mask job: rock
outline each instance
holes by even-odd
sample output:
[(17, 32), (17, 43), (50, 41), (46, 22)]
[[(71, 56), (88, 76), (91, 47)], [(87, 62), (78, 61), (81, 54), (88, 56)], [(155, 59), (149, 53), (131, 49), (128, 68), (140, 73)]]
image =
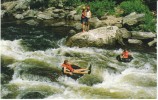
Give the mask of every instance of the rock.
[(96, 17), (92, 17), (94, 18), (90, 18), (89, 21), (90, 22), (92, 27), (97, 28), (102, 26), (102, 22)]
[(57, 7), (58, 8), (63, 8), (63, 4), (61, 3), (59, 3)]
[(55, 13), (59, 13), (64, 12), (63, 9), (54, 9), (53, 12)]
[(121, 28), (117, 30), (117, 32), (116, 36), (119, 44), (124, 45), (126, 44), (123, 42), (124, 37), (125, 38), (128, 39), (126, 38), (131, 38), (131, 31), (130, 33), (127, 29), (123, 28)]
[(15, 10), (20, 10), (18, 9), (23, 10), (29, 9), (28, 8), (29, 6), (31, 1), (27, 0), (19, 0), (16, 6), (15, 5)]
[(24, 18), (32, 18), (36, 17), (36, 16), (38, 12), (39, 11), (31, 10), (27, 10), (27, 11), (23, 13)]
[(74, 20), (76, 21), (80, 21), (81, 19), (81, 15), (74, 15)]
[(146, 39), (155, 38), (156, 36), (157, 35), (151, 32), (143, 32), (131, 31), (132, 35), (132, 38), (137, 39)]
[(61, 16), (58, 14), (53, 14), (52, 16), (55, 18), (59, 18)]
[(157, 38), (153, 38), (155, 39), (153, 40), (148, 43), (149, 47), (154, 46), (157, 42)]
[(75, 30), (71, 30), (70, 29), (69, 34), (72, 35), (76, 34), (76, 31)]
[(70, 37), (68, 41), (66, 43), (67, 46), (72, 46), (87, 47), (103, 47), (113, 45), (116, 43), (116, 36), (118, 28), (119, 27), (113, 26), (109, 26), (105, 27), (102, 27), (88, 31), (89, 32), (84, 32), (83, 34), (83, 32), (73, 35), (75, 36)]
[(81, 30), (82, 28), (82, 24), (80, 23), (76, 23), (72, 26), (77, 30)]
[(128, 39), (128, 43), (133, 44), (141, 45), (143, 42), (141, 40), (133, 39)]
[(121, 33), (122, 38), (131, 38), (131, 32), (130, 32), (125, 28), (120, 28), (117, 33)]
[(68, 14), (73, 15), (77, 14), (76, 10), (72, 10), (74, 11), (70, 11), (70, 13)]
[(23, 14), (14, 14), (14, 17), (17, 19), (24, 19), (24, 18)]
[(55, 27), (59, 26), (63, 26), (67, 23), (63, 22), (59, 22), (51, 25), (52, 26), (57, 26)]
[(39, 12), (37, 15), (37, 19), (53, 19), (52, 14), (44, 12)]
[(10, 12), (10, 11), (14, 9), (18, 2), (16, 1), (12, 1), (10, 2), (5, 2), (1, 5), (5, 10)]
[(34, 20), (30, 20), (25, 22), (25, 23), (29, 25), (33, 25), (34, 26), (40, 24)]
[(106, 20), (107, 18), (107, 13), (103, 15), (100, 19), (102, 20)]
[(106, 20), (102, 20), (102, 23), (108, 26), (111, 25), (109, 26), (114, 26), (112, 25), (116, 26), (116, 24), (120, 27), (122, 27), (122, 17), (117, 18), (114, 16), (107, 16), (107, 19)]
[(1, 18), (5, 17), (6, 14), (6, 10), (1, 10), (1, 14), (0, 12), (1, 16)]
[(142, 21), (145, 15), (146, 14), (136, 14), (136, 12), (134, 12), (128, 15), (123, 18), (123, 24), (127, 24), (127, 25), (131, 26), (135, 24), (140, 21)]

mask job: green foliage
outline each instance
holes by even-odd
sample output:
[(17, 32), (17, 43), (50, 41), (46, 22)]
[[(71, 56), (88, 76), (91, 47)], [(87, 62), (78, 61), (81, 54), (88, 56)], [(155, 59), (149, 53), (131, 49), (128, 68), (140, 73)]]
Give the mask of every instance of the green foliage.
[(111, 0), (103, 0), (101, 1), (97, 1), (89, 2), (88, 5), (90, 5), (92, 13), (92, 14), (98, 16), (96, 17), (100, 17), (104, 15), (106, 11), (107, 12), (109, 13), (107, 14), (112, 14), (114, 12), (115, 2)]
[(66, 6), (77, 6), (83, 3), (79, 0), (67, 0), (65, 3)]
[(143, 0), (127, 0), (125, 1), (120, 4), (120, 8), (123, 9), (124, 12), (123, 12), (122, 16), (124, 16), (131, 13), (131, 12), (144, 13), (145, 13), (145, 16), (143, 20), (143, 24), (142, 22), (141, 25), (138, 27), (136, 27), (137, 30), (150, 31), (155, 32), (156, 30), (156, 20), (153, 19), (155, 19), (148, 7), (145, 5)]

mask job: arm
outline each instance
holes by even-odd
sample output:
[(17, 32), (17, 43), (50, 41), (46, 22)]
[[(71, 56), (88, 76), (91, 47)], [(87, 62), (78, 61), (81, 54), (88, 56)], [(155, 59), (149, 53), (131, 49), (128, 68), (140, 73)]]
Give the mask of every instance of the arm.
[(67, 68), (64, 67), (64, 72), (65, 74), (69, 74), (72, 75), (72, 71), (71, 73)]

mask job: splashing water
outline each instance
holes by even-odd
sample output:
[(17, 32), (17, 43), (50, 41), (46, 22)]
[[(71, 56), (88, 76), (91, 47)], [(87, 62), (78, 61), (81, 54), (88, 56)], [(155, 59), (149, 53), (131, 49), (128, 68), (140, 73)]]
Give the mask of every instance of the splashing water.
[[(58, 41), (59, 48), (49, 49), (44, 51), (40, 50), (34, 51), (25, 51), (23, 47), (20, 44), (21, 40), (16, 40), (12, 41), (8, 40), (1, 40), (1, 47), (2, 63), (3, 67), (7, 67), (15, 71), (12, 76), (12, 80), (9, 81), (8, 84), (2, 84), (2, 91), (1, 98), (31, 98), (64, 99), (68, 98), (87, 99), (95, 99), (118, 98), (126, 98), (145, 99), (143, 98), (155, 99), (156, 97), (157, 78), (156, 77), (157, 72), (156, 71), (156, 53), (148, 53), (132, 52), (134, 59), (129, 63), (118, 62), (115, 57), (122, 52), (122, 49), (114, 50), (110, 50), (94, 48), (90, 48), (67, 47), (63, 45), (63, 41), (66, 39), (62, 39)], [(60, 74), (61, 70), (61, 63), (66, 59), (70, 60), (73, 63), (82, 67), (85, 68), (91, 63), (92, 65), (92, 74), (88, 75), (88, 73), (81, 78), (77, 80), (74, 80), (69, 77)], [(52, 76), (50, 79), (50, 74)]]

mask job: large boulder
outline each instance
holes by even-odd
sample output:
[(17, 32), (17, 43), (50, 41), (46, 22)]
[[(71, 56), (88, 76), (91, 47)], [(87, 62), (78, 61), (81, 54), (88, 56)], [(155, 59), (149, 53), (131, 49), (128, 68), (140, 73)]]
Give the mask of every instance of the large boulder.
[(89, 32), (81, 32), (69, 38), (67, 42), (66, 43), (67, 46), (72, 46), (87, 47), (102, 47), (114, 45), (116, 42), (116, 36), (118, 28), (119, 27), (113, 26), (109, 26), (105, 27), (102, 27), (88, 31)]
[(123, 18), (123, 24), (127, 24), (127, 25), (131, 26), (135, 24), (137, 24), (137, 22), (142, 21), (145, 15), (146, 14), (138, 14), (135, 12), (132, 13), (128, 15)]
[(155, 36), (157, 35), (151, 32), (143, 32), (131, 31), (132, 35), (132, 38), (137, 39), (149, 39), (157, 37)]
[(81, 20), (81, 15), (74, 15), (74, 20), (77, 21)]

